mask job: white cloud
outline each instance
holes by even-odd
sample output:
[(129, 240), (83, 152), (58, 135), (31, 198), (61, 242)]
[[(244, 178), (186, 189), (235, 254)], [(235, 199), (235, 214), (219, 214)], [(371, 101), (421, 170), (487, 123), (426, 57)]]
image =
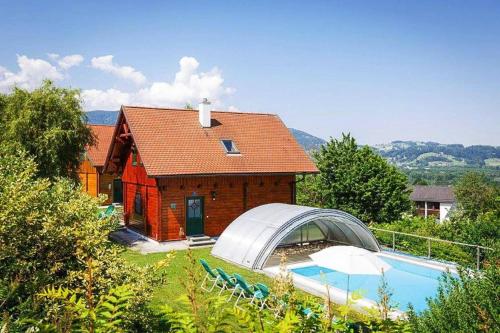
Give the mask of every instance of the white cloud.
[(60, 55), (56, 53), (48, 53), (47, 55), (50, 59), (58, 64), (62, 69), (67, 70), (72, 67), (80, 65), (83, 62), (84, 58), (82, 55), (76, 54), (66, 56), (60, 59)]
[(82, 90), (82, 97), (84, 101), (84, 108), (87, 110), (99, 109), (108, 110), (117, 110), (121, 105), (125, 105), (130, 103), (130, 95), (115, 89), (108, 89), (104, 91), (95, 89), (91, 89), (87, 90)]
[(141, 89), (137, 94), (136, 99), (138, 103), (160, 106), (163, 105), (180, 105), (188, 102), (194, 104), (206, 97), (213, 102), (217, 103), (223, 95), (233, 93), (233, 89), (223, 87), (224, 80), (219, 69), (215, 68), (208, 72), (198, 72), (199, 63), (194, 57), (184, 57), (179, 61), (180, 69), (176, 74), (173, 82), (154, 82), (151, 86)]
[(14, 85), (25, 89), (32, 89), (38, 86), (45, 79), (50, 79), (55, 81), (62, 80), (64, 77), (62, 73), (54, 66), (45, 60), (29, 58), (24, 55), (18, 56), (17, 57), (17, 63), (19, 67), (19, 72), (14, 73), (2, 67), (0, 69), (0, 91), (6, 92), (10, 90)]
[(91, 67), (107, 72), (124, 79), (130, 80), (137, 84), (143, 84), (146, 82), (146, 78), (141, 72), (130, 66), (120, 66), (113, 62), (113, 55), (105, 55), (107, 56), (95, 57), (91, 59)]
[(78, 54), (76, 54), (72, 55), (66, 56), (59, 60), (58, 63), (60, 67), (66, 70), (72, 67), (80, 65), (83, 61), (84, 60), (83, 56), (82, 56)]
[[(221, 71), (216, 67), (207, 72), (202, 72), (198, 71), (199, 63), (194, 57), (183, 57), (179, 62), (180, 67), (172, 82), (160, 81), (154, 82), (148, 86), (133, 92), (128, 93), (112, 89), (106, 91), (98, 90), (83, 91), (83, 97), (86, 102), (86, 109), (118, 109), (121, 104), (131, 104), (147, 106), (183, 107), (187, 102), (196, 106), (202, 99), (206, 97), (216, 106), (221, 105), (221, 100), (223, 97), (234, 93), (235, 89), (224, 86), (224, 81)], [(118, 98), (124, 101), (125, 102), (118, 102)], [(109, 96), (110, 100), (105, 100)]]

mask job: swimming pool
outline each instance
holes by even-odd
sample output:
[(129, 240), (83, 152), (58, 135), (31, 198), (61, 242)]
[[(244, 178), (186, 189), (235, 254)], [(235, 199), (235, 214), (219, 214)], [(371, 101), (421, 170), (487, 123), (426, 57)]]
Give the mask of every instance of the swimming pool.
[[(385, 273), (386, 280), (393, 293), (392, 300), (398, 305), (398, 309), (402, 311), (407, 311), (410, 302), (417, 312), (421, 311), (427, 308), (426, 298), (436, 296), (440, 279), (445, 269), (436, 269), (428, 266), (405, 260), (399, 260), (393, 257), (385, 256), (381, 255), (380, 258), (393, 267)], [(308, 263), (302, 267), (290, 268), (293, 273), (308, 279), (314, 280), (322, 284), (326, 282), (331, 286), (345, 291), (347, 288), (347, 275), (343, 273), (335, 271)], [(361, 291), (364, 299), (366, 298), (374, 302), (378, 300), (377, 290), (380, 284), (381, 276), (371, 275), (350, 275), (349, 291)]]

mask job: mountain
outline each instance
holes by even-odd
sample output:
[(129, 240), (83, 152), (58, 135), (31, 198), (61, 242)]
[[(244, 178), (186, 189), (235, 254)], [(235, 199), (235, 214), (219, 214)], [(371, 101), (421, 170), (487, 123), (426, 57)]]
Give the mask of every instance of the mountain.
[(90, 111), (86, 112), (88, 120), (88, 123), (93, 124), (110, 125), (114, 125), (116, 122), (119, 112), (120, 111), (118, 111), (93, 110), (95, 111)]
[[(290, 128), (290, 130), (296, 139), (303, 148), (307, 151), (317, 149), (326, 142), (322, 139), (314, 136), (310, 134), (296, 129)], [(114, 125), (117, 119), (119, 111), (112, 111), (97, 110), (93, 111), (86, 112), (89, 124), (95, 124)]]
[(484, 167), (482, 166), (496, 167), (500, 166), (500, 147), (481, 145), (465, 146), (461, 144), (442, 144), (434, 142), (406, 141), (394, 141), (388, 144), (380, 144), (373, 147), (379, 154), (398, 166), (411, 168), (426, 167)]
[(312, 135), (306, 132), (292, 128), (289, 128), (292, 134), (300, 145), (307, 151), (315, 150), (319, 149), (319, 147), (326, 143), (326, 141), (322, 139)]

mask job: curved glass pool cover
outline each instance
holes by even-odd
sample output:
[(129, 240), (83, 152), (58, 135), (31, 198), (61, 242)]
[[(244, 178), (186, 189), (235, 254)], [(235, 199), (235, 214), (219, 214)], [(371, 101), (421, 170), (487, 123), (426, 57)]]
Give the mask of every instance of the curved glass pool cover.
[(322, 240), (336, 244), (351, 245), (377, 252), (381, 250), (377, 241), (369, 229), (360, 220), (349, 214), (338, 210), (274, 203), (260, 206), (247, 211), (232, 222), (220, 236), (212, 250), (212, 255), (233, 263), (252, 269), (262, 269), (271, 254), (280, 245)]

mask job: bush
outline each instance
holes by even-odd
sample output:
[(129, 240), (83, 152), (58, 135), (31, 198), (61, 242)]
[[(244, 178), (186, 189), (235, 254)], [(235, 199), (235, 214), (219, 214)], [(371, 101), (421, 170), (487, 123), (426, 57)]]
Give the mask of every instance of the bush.
[(49, 303), (40, 301), (37, 295), (50, 286), (68, 288), (81, 295), (88, 291), (87, 271), (92, 264), (92, 295), (97, 299), (119, 285), (128, 284), (133, 293), (127, 325), (135, 325), (138, 319), (145, 320), (143, 315), (151, 290), (151, 281), (147, 270), (129, 266), (119, 257), (120, 249), (108, 240), (108, 235), (118, 225), (115, 219), (98, 220), (98, 199), (91, 197), (74, 187), (74, 183), (63, 179), (52, 181), (36, 178), (37, 168), (33, 160), (22, 152), (11, 152), (4, 148), (0, 148), (0, 270), (2, 274), (0, 281), (0, 312), (7, 313), (13, 323), (20, 317), (42, 318), (48, 311)]
[[(449, 234), (449, 226), (446, 224), (438, 224), (433, 220), (420, 217), (407, 217), (399, 221), (383, 224), (378, 224), (377, 228), (423, 236), (447, 240), (456, 240), (455, 236)], [(475, 252), (468, 248), (453, 244), (435, 241), (431, 241), (431, 257), (463, 264), (475, 264)], [(428, 240), (414, 237), (396, 234), (395, 238), (396, 242), (396, 250), (405, 252), (419, 256), (428, 256)], [(391, 248), (392, 246), (392, 233), (384, 232), (374, 230), (373, 232), (380, 243), (385, 246)]]
[(435, 298), (428, 301), (428, 309), (418, 315), (413, 311), (410, 312), (410, 322), (416, 332), (500, 332), (500, 326), (500, 286), (500, 267), (493, 265), (480, 272), (461, 270), (459, 280), (448, 274), (441, 283), (438, 294)]

